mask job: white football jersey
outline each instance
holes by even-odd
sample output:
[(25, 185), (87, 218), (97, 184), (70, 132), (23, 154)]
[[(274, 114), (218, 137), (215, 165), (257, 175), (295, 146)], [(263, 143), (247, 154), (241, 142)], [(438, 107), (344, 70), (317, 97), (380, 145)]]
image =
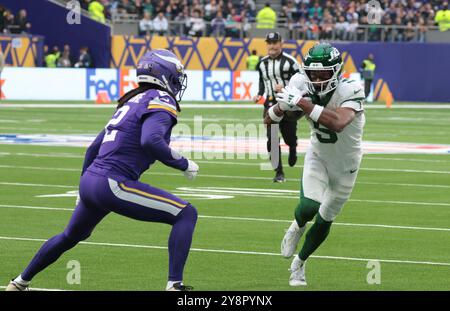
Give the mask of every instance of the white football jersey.
[[(310, 123), (311, 129), (311, 146), (312, 150), (319, 154), (321, 158), (339, 162), (339, 159), (344, 160), (354, 156), (360, 156), (362, 151), (362, 138), (365, 121), (363, 102), (365, 100), (364, 91), (361, 84), (357, 81), (349, 79), (344, 79), (340, 78), (338, 85), (329, 101), (325, 107), (334, 111), (340, 107), (346, 107), (354, 109), (357, 113), (353, 121), (345, 127), (343, 131), (339, 133), (334, 132), (322, 125), (307, 118)], [(303, 73), (297, 73), (290, 79), (289, 86), (302, 90), (307, 89), (306, 78)]]

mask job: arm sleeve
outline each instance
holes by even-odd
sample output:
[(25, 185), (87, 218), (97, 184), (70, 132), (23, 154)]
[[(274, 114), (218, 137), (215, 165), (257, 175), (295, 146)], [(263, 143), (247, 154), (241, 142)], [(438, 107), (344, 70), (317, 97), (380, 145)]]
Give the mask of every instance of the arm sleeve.
[(172, 127), (176, 119), (168, 112), (164, 111), (155, 111), (147, 116), (142, 125), (141, 140), (141, 146), (145, 151), (167, 166), (183, 171), (187, 169), (188, 165), (188, 160), (177, 153), (177, 152), (171, 149), (165, 139), (165, 136), (170, 133)]
[(265, 90), (265, 85), (263, 79), (262, 73), (260, 67), (261, 62), (258, 62), (257, 67), (259, 75), (259, 84), (258, 95), (262, 96), (264, 94)]
[(92, 163), (98, 154), (100, 147), (104, 137), (105, 131), (106, 130), (102, 130), (97, 136), (88, 148), (86, 152), (82, 170), (82, 175), (83, 175), (85, 171)]

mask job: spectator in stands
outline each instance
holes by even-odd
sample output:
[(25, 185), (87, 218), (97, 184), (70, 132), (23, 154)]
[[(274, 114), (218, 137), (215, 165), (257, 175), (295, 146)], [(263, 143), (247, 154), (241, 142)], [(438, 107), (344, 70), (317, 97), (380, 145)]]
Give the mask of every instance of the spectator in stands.
[(139, 35), (150, 35), (153, 30), (153, 23), (151, 19), (151, 17), (147, 11), (145, 11), (143, 17), (139, 22)]
[(307, 23), (308, 27), (307, 34), (307, 39), (310, 40), (317, 40), (319, 39), (320, 29), (319, 27), (316, 19), (311, 18)]
[(336, 39), (341, 40), (346, 40), (347, 36), (347, 31), (349, 24), (345, 19), (345, 17), (341, 15), (340, 17), (339, 15), (338, 21), (335, 25)]
[(189, 35), (195, 37), (200, 37), (202, 36), (204, 31), (205, 31), (205, 24), (203, 19), (201, 16), (201, 11), (199, 10), (194, 10), (193, 15), (190, 19), (191, 25), (190, 32), (189, 30)]
[(3, 18), (3, 28), (4, 26), (3, 32), (6, 33), (16, 34), (20, 33), (19, 26), (15, 24), (14, 17), (14, 15), (8, 10), (7, 9), (4, 13)]
[(225, 31), (227, 37), (238, 38), (239, 38), (240, 35), (241, 21), (239, 14), (238, 16), (235, 8), (232, 8), (230, 14), (228, 14), (226, 22)]
[[(402, 28), (397, 28), (396, 30), (395, 41), (403, 41), (404, 39), (404, 29)], [(401, 17), (397, 17), (395, 21), (395, 24), (398, 25), (403, 26), (402, 22), (402, 18)]]
[(244, 9), (243, 9), (240, 14), (240, 26), (242, 33), (242, 37), (247, 37), (248, 35), (249, 30), (253, 27), (252, 26), (250, 22), (250, 17), (251, 19), (250, 13), (249, 13)]
[[(121, 2), (118, 7), (118, 11), (121, 13), (128, 14), (136, 14), (137, 12), (136, 5), (135, 7), (134, 3), (128, 0), (121, 0)], [(165, 9), (165, 8), (166, 7), (162, 8)]]
[(18, 25), (19, 29), (19, 33), (29, 33), (31, 28), (31, 24), (28, 22), (27, 18), (27, 14), (26, 10), (23, 9), (19, 11), (19, 13), (16, 18), (15, 24)]
[(91, 0), (79, 0), (81, 8), (82, 9), (86, 10), (87, 11), (88, 11), (89, 5), (89, 4)]
[(70, 47), (66, 44), (64, 47), (63, 51), (62, 56), (58, 59), (57, 64), (58, 67), (63, 67), (68, 68), (72, 66), (72, 63), (70, 57)]
[(308, 14), (309, 12), (309, 17), (310, 19), (315, 17), (319, 19), (321, 19), (323, 14), (323, 10), (319, 3), (319, 1), (315, 1), (314, 6), (310, 8)]
[(303, 18), (305, 21), (308, 17), (309, 11), (307, 7), (306, 3), (302, 2), (301, 4), (300, 2), (300, 6), (297, 12), (297, 14), (300, 19)]
[(307, 24), (306, 17), (307, 15), (303, 16), (305, 17), (301, 17), (301, 18), (297, 24), (298, 29), (299, 39), (304, 40), (306, 40), (308, 37), (308, 31), (309, 25)]
[(92, 61), (91, 57), (88, 52), (88, 47), (83, 47), (81, 48), (80, 49), (80, 53), (78, 61), (74, 65), (74, 67), (79, 68), (88, 68), (92, 67)]
[(191, 25), (190, 24), (189, 10), (187, 6), (185, 6), (182, 11), (174, 20), (175, 24), (172, 30), (175, 35), (182, 36), (187, 35)]
[(216, 17), (212, 20), (211, 25), (211, 35), (214, 36), (218, 36), (220, 37), (225, 35), (225, 29), (226, 21), (223, 17), (222, 11), (219, 10), (217, 13)]
[(319, 39), (328, 40), (332, 38), (334, 25), (331, 17), (326, 17), (328, 18), (324, 19), (320, 26), (320, 35)]
[(425, 22), (423, 18), (420, 18), (419, 21), (419, 25), (418, 36), (417, 38), (418, 42), (426, 42), (426, 37), (428, 29), (427, 24), (426, 26)]
[(384, 41), (391, 42), (389, 41), (393, 41), (393, 35), (392, 24), (393, 26), (392, 20), (389, 15), (387, 15), (384, 20), (383, 24), (388, 27), (384, 28), (383, 29), (383, 33)]
[(349, 40), (357, 40), (358, 30), (359, 24), (357, 19), (352, 19), (350, 24), (348, 25), (347, 30), (347, 35), (346, 39)]
[(92, 0), (89, 5), (88, 10), (89, 12), (91, 17), (95, 20), (102, 23), (105, 23), (105, 19), (104, 8), (103, 4), (96, 0)]
[(182, 7), (179, 3), (179, 0), (170, 0), (169, 6), (171, 11), (172, 17), (174, 18), (179, 15), (182, 11)]
[(259, 11), (256, 16), (257, 28), (271, 28), (269, 29), (275, 28), (277, 19), (277, 15), (275, 11), (271, 8), (270, 3), (266, 3), (264, 8)]
[(167, 34), (168, 30), (168, 21), (166, 17), (164, 15), (162, 11), (160, 11), (157, 16), (153, 19), (153, 28), (155, 32), (156, 33), (161, 36), (163, 36)]
[(155, 10), (151, 0), (144, 0), (143, 5), (142, 3), (143, 11), (143, 15), (146, 11), (149, 15), (149, 16), (153, 16)]
[(219, 7), (216, 1), (217, 0), (210, 0), (210, 1), (205, 7), (205, 12), (204, 17), (206, 21), (212, 21), (212, 20), (216, 15), (219, 9)]
[(407, 26), (404, 32), (404, 41), (413, 41), (415, 39), (416, 35), (416, 33), (413, 27), (412, 22), (408, 22), (407, 25)]
[(256, 12), (256, 6), (254, 0), (241, 0), (240, 4), (241, 10), (245, 10), (247, 11), (249, 16), (254, 17)]

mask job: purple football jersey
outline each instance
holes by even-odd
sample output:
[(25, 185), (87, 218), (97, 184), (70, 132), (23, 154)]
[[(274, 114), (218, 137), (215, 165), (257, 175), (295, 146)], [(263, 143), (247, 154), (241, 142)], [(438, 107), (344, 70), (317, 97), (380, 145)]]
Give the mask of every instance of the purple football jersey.
[(169, 145), (170, 141), (171, 130), (176, 123), (177, 113), (177, 103), (167, 92), (151, 89), (135, 96), (114, 113), (111, 119), (105, 127), (105, 134), (99, 150), (98, 154), (93, 163), (89, 166), (88, 170), (95, 173), (120, 179), (130, 179), (135, 180), (139, 179), (140, 175), (145, 171), (157, 160), (156, 156), (143, 149), (141, 145), (142, 124), (145, 117), (157, 111), (164, 111), (172, 116), (172, 124), (168, 127), (164, 137), (165, 142)]

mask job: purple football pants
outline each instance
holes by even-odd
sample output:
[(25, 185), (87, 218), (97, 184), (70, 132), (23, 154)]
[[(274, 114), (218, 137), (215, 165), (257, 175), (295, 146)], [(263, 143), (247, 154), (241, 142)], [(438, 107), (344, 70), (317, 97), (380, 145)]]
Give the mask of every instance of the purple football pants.
[(79, 190), (81, 199), (74, 211), (69, 223), (63, 232), (51, 238), (45, 242), (21, 275), (24, 280), (30, 280), (38, 273), (54, 262), (66, 251), (72, 248), (79, 242), (88, 238), (96, 226), (110, 211), (134, 219), (143, 221), (164, 223), (172, 225), (168, 243), (169, 259), (169, 272), (168, 281), (183, 281), (183, 272), (190, 248), (193, 234), (197, 219), (197, 211), (191, 204), (165, 191), (137, 181), (123, 180), (116, 180), (87, 171), (81, 177)]

